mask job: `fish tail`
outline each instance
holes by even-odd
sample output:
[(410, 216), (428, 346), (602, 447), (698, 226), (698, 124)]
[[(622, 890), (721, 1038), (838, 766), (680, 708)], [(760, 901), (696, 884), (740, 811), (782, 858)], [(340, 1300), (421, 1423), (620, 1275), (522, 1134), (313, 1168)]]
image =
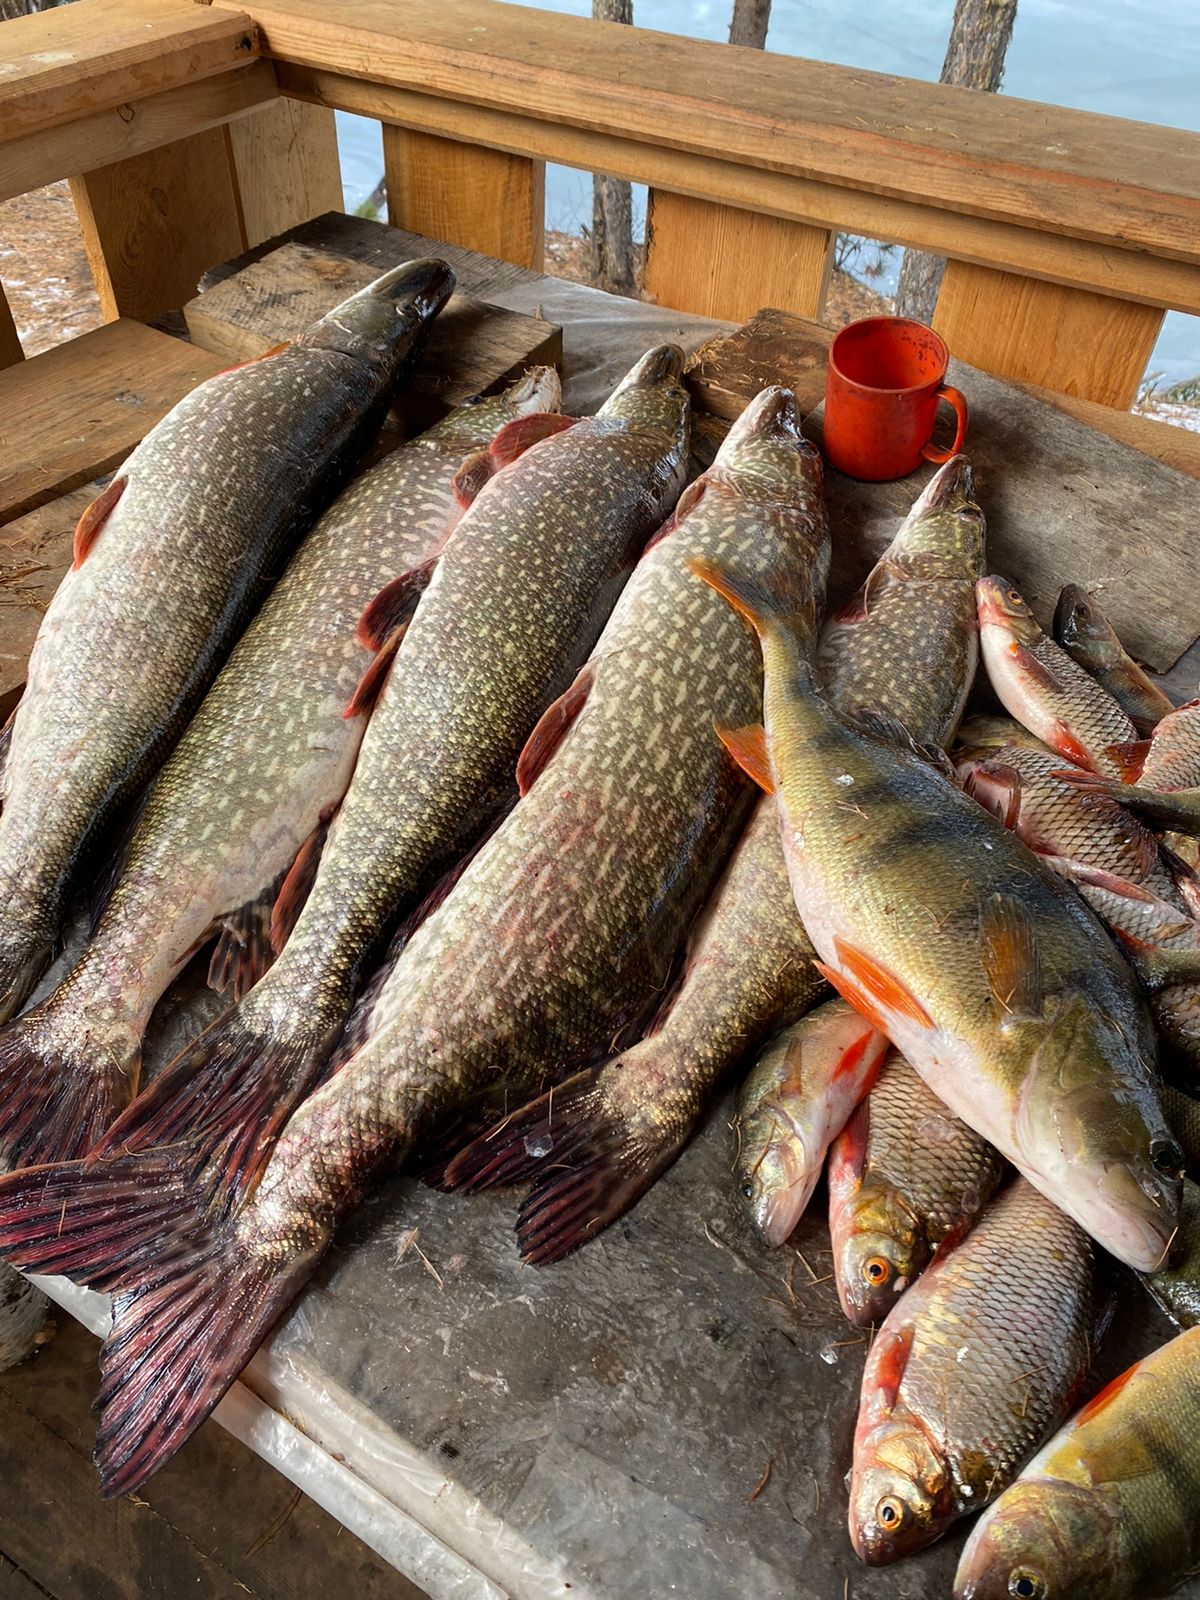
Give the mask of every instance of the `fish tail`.
[(140, 1038), (135, 1030), (121, 1024), (105, 1030), (99, 1022), (79, 1018), (75, 1010), (60, 1010), (51, 998), (0, 1029), (0, 1166), (10, 1169), (73, 1160), (92, 1148), (113, 1122), (134, 1092), (140, 1067)]
[(727, 602), (754, 630), (763, 645), (781, 644), (800, 661), (811, 664), (816, 634), (816, 602), (811, 584), (802, 571), (777, 570), (769, 580), (725, 568), (714, 562), (698, 557), (687, 561), (688, 568)]

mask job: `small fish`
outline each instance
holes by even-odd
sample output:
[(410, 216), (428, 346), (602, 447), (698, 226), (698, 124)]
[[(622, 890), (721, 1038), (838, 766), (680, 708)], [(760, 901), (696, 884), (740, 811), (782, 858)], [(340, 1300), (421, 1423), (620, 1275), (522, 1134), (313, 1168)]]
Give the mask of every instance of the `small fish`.
[(1089, 1372), (1097, 1313), (1093, 1290), (1093, 1245), (1080, 1228), (1019, 1177), (996, 1199), (965, 1241), (939, 1255), (920, 1280), (895, 1306), (872, 1343), (863, 1379), (850, 1484), (849, 1526), (853, 1545), (863, 1561), (878, 1566), (912, 1554), (941, 1537), (955, 1520), (988, 1504), (1014, 1479), (1021, 1466), (1067, 1415)]
[(1137, 786), (1162, 791), (1175, 791), (1193, 789), (1200, 785), (1200, 700), (1193, 700), (1167, 712), (1151, 732)]
[(1122, 707), (1140, 734), (1147, 735), (1174, 709), (1173, 703), (1124, 649), (1114, 629), (1093, 597), (1080, 585), (1067, 585), (1061, 590), (1053, 621), (1054, 638)]
[(883, 1322), (902, 1293), (916, 1280), (940, 1244), (965, 1235), (1000, 1182), (1006, 1168), (1002, 1157), (982, 1138), (952, 1114), (897, 1052), (889, 1053), (868, 1100), (861, 1105), (833, 1145), (828, 1170), (830, 1223), (836, 1287), (843, 1310), (853, 1324), (864, 1327)]
[(844, 1001), (834, 998), (779, 1034), (766, 1048), (746, 1078), (739, 1092), (735, 1125), (738, 1187), (748, 1219), (767, 1245), (779, 1246), (789, 1237), (804, 1212), (821, 1173), (829, 1146), (872, 1086), (887, 1048), (887, 1041)]
[(1135, 1364), (1095, 1397), (1052, 1439), (978, 1523), (963, 1550), (955, 1581), (954, 1600), (1152, 1600), (1169, 1594), (1200, 1566), (1200, 1329), (1193, 1328)]
[(1140, 769), (1140, 754), (1135, 749), (1137, 729), (1120, 705), (1070, 655), (1043, 632), (1020, 593), (999, 576), (981, 578), (976, 588), (982, 654), (989, 680), (1003, 705), (1021, 724), (1067, 760), (1117, 780), (1135, 776)]
[(1180, 1224), (1166, 1265), (1157, 1272), (1143, 1275), (1143, 1282), (1164, 1312), (1181, 1328), (1200, 1327), (1200, 1187), (1190, 1180), (1184, 1181)]

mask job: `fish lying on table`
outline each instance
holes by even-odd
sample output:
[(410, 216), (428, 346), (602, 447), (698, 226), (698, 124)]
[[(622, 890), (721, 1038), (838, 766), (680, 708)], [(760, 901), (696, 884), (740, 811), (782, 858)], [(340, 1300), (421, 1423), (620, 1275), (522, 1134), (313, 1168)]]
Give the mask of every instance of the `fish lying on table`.
[[(388, 586), (385, 633), (373, 646), (390, 648), (463, 510), (454, 487), (480, 470), (477, 456), (498, 436), (502, 457), (520, 452), (522, 418), (556, 409), (561, 392), (556, 372), (541, 367), (492, 398), (457, 408), (419, 438), (392, 452), (345, 490), (314, 527), (233, 652), (150, 789), (93, 933), (78, 962), (50, 996), (0, 1030), (0, 1074), (13, 1085), (0, 1107), (0, 1152), (10, 1166), (80, 1155), (136, 1089), (143, 1033), (157, 1001), (197, 947), (219, 932), (211, 967), (214, 985), (232, 985), (236, 999), (270, 963), (272, 907), (276, 905), (276, 942), (288, 931), (280, 912), (301, 902), (308, 869), (315, 870), (322, 832), (349, 784), (370, 708), (344, 716), (369, 657), (355, 635), (365, 598)], [(47, 1120), (41, 1103), (27, 1103), (23, 1085), (51, 1085), (64, 1115)], [(81, 1101), (89, 1111), (73, 1120), (67, 1113)], [(26, 1129), (5, 1142), (6, 1129)]]
[[(749, 787), (711, 732), (714, 721), (751, 717), (761, 697), (761, 659), (747, 630), (690, 576), (689, 559), (708, 552), (756, 569), (783, 565), (803, 576), (807, 630), (813, 635), (829, 557), (818, 458), (802, 436), (790, 394), (769, 389), (747, 410), (706, 474), (643, 557), (585, 668), (534, 730), (519, 762), (524, 798), (466, 868), (448, 896), (414, 932), (371, 1008), (371, 1034), (353, 1057), (301, 1107), (274, 1144), (260, 1131), (236, 1181), (229, 1169), (246, 1145), (237, 1127), (209, 1159), (189, 1144), (11, 1175), (0, 1184), (0, 1252), (119, 1292), (117, 1321), (103, 1353), (99, 1455), (106, 1493), (122, 1493), (161, 1465), (204, 1417), (311, 1274), (341, 1220), (380, 1176), (500, 1083), (527, 1090), (549, 1070), (607, 1046), (623, 1024), (638, 1025), (660, 996), (678, 940), (717, 872), (750, 797)], [(565, 1195), (560, 1213), (585, 1232), (592, 1212), (588, 1193)]]
[[(446, 264), (428, 259), (397, 267), (339, 306), (281, 350), (205, 381), (176, 405), (143, 439), (78, 523), (72, 564), (41, 623), (3, 757), (0, 823), (0, 1021), (17, 1011), (47, 963), (60, 930), (66, 897), (86, 856), (153, 773), (185, 725), (245, 621), (308, 524), (333, 496), (382, 421), (390, 395), (430, 321), (449, 297), (455, 280)], [(39, 1064), (19, 1056), (0, 1068), (0, 1145), (8, 1162), (43, 1159), (86, 1149), (120, 1107), (130, 1088), (123, 1070), (60, 1074), (53, 1057)]]
[[(504, 1181), (537, 1180), (518, 1216), (521, 1245), (538, 1225), (538, 1261), (556, 1260), (582, 1240), (541, 1224), (560, 1187), (591, 1173), (597, 1231), (624, 1213), (674, 1160), (697, 1125), (719, 1082), (738, 1060), (775, 1030), (795, 1021), (827, 991), (791, 896), (774, 804), (766, 798), (758, 806), (691, 938), (679, 989), (644, 1040), (512, 1117), (448, 1164), (442, 1182), (471, 1192)], [(818, 660), (830, 692), (840, 701), (865, 692), (923, 739), (946, 739), (961, 714), (978, 658), (973, 584), (984, 566), (984, 523), (965, 456), (949, 461), (929, 482), (861, 590), (821, 631)]]
[(1174, 709), (1173, 703), (1124, 649), (1117, 634), (1094, 598), (1079, 585), (1067, 585), (1061, 590), (1054, 617), (1053, 628), (1054, 638), (1118, 703), (1141, 735), (1148, 735), (1157, 724)]

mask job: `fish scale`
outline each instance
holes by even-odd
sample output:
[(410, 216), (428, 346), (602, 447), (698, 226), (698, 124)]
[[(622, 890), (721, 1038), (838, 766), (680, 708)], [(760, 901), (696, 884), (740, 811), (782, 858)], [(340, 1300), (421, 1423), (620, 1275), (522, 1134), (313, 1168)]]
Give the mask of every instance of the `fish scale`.
[[(541, 369), (492, 400), (458, 408), (421, 437), (392, 452), (347, 489), (315, 526), (233, 653), (154, 783), (95, 931), (78, 963), (51, 996), (0, 1031), (0, 1060), (18, 1074), (52, 1067), (56, 1075), (109, 1076), (111, 1100), (119, 1104), (136, 1081), (142, 1035), (157, 1000), (192, 952), (219, 922), (267, 890), (259, 940), (263, 939), (272, 888), (348, 785), (367, 718), (343, 716), (367, 659), (354, 631), (365, 604), (385, 583), (434, 557), (461, 514), (451, 485), (464, 459), (487, 445), (499, 428), (522, 414), (556, 406), (560, 387), (552, 369)], [(234, 923), (225, 940), (253, 977), (255, 929)]]
[(873, 1564), (894, 1560), (938, 1539), (955, 1518), (980, 1508), (1000, 1493), (1069, 1409), (1089, 1370), (1095, 1321), (1092, 1245), (1082, 1230), (1022, 1179), (1017, 1179), (989, 1208), (966, 1240), (937, 1260), (891, 1311), (873, 1343), (863, 1380), (850, 1489), (850, 1533), (860, 1556)]

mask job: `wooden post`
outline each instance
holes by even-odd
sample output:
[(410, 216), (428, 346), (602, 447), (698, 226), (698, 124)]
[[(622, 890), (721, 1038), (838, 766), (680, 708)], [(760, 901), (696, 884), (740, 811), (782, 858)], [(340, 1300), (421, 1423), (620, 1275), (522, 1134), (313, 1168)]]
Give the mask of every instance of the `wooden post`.
[(389, 220), (393, 225), (538, 271), (544, 264), (544, 162), (397, 126), (383, 125), (383, 143)]
[(997, 376), (1023, 381), (1108, 406), (1126, 408), (1133, 402), (1163, 320), (1163, 310), (1079, 289), (1070, 288), (987, 267), (951, 260), (947, 265), (933, 320), (954, 355)]
[(24, 359), (24, 354), (7, 299), (0, 287), (0, 369), (16, 364)]
[(343, 210), (343, 193), (333, 110), (281, 97), (267, 108), (226, 125), (247, 249), (323, 213)]
[(659, 304), (696, 314), (740, 322), (765, 304), (815, 319), (822, 311), (832, 258), (832, 234), (829, 230), (652, 188), (648, 204), (645, 288)]

